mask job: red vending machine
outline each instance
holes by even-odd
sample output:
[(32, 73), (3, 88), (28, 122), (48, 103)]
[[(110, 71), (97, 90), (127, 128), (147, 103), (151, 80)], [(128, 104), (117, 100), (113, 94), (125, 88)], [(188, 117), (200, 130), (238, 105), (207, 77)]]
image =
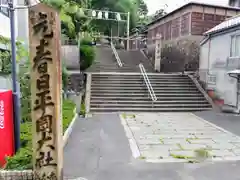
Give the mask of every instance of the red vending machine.
[(6, 156), (10, 156), (14, 155), (14, 133), (13, 114), (13, 106), (12, 91), (10, 90), (0, 90), (0, 167), (2, 167), (4, 166), (6, 162), (5, 160)]

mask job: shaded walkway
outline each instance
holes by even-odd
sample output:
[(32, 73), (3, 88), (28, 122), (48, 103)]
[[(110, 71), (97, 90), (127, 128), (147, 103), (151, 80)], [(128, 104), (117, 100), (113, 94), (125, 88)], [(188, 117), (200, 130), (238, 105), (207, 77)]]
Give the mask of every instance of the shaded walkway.
[(210, 111), (206, 111), (208, 112), (196, 112), (195, 114), (200, 117), (212, 123), (229, 131), (239, 136), (240, 136), (240, 115), (233, 114), (227, 113), (217, 113)]
[(107, 115), (96, 115), (86, 120), (80, 119), (76, 122), (73, 132), (64, 151), (64, 175), (69, 178), (79, 177), (83, 177), (89, 180), (223, 180), (227, 179), (232, 180), (239, 179), (239, 175), (238, 171), (240, 167), (240, 162), (210, 163), (194, 164), (172, 163), (157, 164), (145, 163), (144, 160), (137, 160), (132, 158), (128, 142), (119, 118), (117, 114), (109, 114)]

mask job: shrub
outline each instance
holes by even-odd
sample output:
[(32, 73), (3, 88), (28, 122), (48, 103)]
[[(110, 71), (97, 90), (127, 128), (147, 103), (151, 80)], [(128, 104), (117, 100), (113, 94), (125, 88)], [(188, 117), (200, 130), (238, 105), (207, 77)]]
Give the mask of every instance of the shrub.
[(86, 108), (84, 103), (81, 104), (80, 115), (83, 115), (85, 118), (86, 112)]
[(182, 71), (184, 70), (185, 58), (184, 52), (180, 50), (177, 46), (165, 46), (162, 50), (161, 71), (164, 72), (177, 72)]
[(21, 104), (21, 109), (22, 121), (25, 122), (30, 122), (31, 120), (31, 97), (30, 80), (30, 73), (29, 75), (30, 69), (29, 70), (30, 65), (29, 60), (27, 60), (27, 61), (20, 64), (19, 66), (19, 70), (18, 79), (20, 84), (21, 100), (20, 98)]
[(177, 44), (171, 43), (173, 44), (168, 44), (162, 48), (162, 52), (161, 57), (162, 55), (161, 67), (161, 71), (164, 72), (172, 72), (191, 71), (195, 71), (198, 69), (199, 63), (199, 52), (200, 48), (197, 42), (188, 40), (181, 40), (176, 43)]
[(82, 71), (85, 70), (93, 64), (95, 57), (96, 53), (95, 55), (95, 51), (94, 47), (86, 45), (80, 45), (80, 68)]
[[(32, 152), (33, 154), (32, 147), (32, 123), (30, 122), (26, 122), (21, 124), (20, 129), (21, 135), (20, 133), (21, 146), (20, 150), (17, 152), (15, 156), (11, 157), (7, 157), (7, 163), (5, 169), (24, 170), (28, 169), (32, 169)], [(64, 100), (63, 102), (62, 113), (63, 132), (65, 132), (65, 131), (71, 122), (72, 118), (74, 117), (74, 113), (73, 111), (75, 107), (75, 105), (72, 101), (68, 100)]]
[(87, 38), (83, 38), (80, 42), (80, 46), (84, 46), (85, 45), (89, 46), (92, 45), (93, 39), (89, 37)]
[(32, 124), (31, 122), (21, 123), (20, 130), (21, 134), (20, 135), (21, 144), (21, 148), (14, 157), (9, 157), (7, 158), (7, 162), (6, 169), (13, 169), (18, 170), (31, 169), (32, 167), (32, 152), (33, 154), (32, 147)]

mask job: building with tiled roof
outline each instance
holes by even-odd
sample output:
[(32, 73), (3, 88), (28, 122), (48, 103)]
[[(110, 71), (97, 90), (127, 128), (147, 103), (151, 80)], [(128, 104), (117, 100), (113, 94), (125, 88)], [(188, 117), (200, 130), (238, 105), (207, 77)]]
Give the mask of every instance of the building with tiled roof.
[(240, 15), (230, 18), (216, 26), (204, 33), (205, 37), (200, 44), (200, 54), (199, 71), (200, 79), (206, 86), (207, 91), (212, 92), (209, 94), (213, 94), (224, 101), (224, 105), (223, 108), (235, 112), (240, 113), (240, 74), (237, 72), (240, 72)]
[(159, 18), (152, 22), (147, 25), (147, 35), (148, 41), (147, 41), (149, 52), (154, 53), (155, 42), (153, 38), (155, 38), (157, 34), (161, 34), (164, 42), (166, 43), (171, 42), (175, 42), (182, 39), (187, 39), (193, 40), (199, 42), (203, 39), (203, 33), (209, 30), (217, 25), (221, 23), (225, 20), (240, 13), (240, 8), (236, 7), (224, 6), (215, 5), (202, 3), (190, 2), (167, 14)]

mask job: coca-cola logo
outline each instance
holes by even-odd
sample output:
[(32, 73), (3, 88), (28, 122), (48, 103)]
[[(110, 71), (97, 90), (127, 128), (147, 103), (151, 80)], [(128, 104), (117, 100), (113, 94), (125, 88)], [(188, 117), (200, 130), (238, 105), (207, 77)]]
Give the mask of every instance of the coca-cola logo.
[(0, 104), (0, 129), (4, 129), (5, 125), (4, 116), (4, 103), (1, 99)]

